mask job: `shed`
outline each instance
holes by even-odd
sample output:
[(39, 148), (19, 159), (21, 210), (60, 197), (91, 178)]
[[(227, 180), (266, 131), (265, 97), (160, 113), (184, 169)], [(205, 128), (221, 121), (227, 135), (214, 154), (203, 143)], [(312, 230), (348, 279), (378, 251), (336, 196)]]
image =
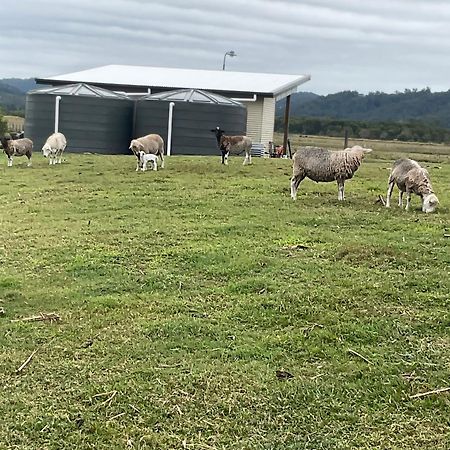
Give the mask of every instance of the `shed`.
[(134, 137), (139, 137), (151, 133), (156, 133), (162, 136), (166, 144), (168, 154), (199, 155), (211, 155), (218, 154), (217, 143), (215, 136), (210, 130), (218, 126), (225, 130), (228, 134), (239, 135), (245, 134), (246, 128), (247, 112), (245, 106), (234, 100), (212, 93), (196, 89), (183, 89), (144, 96), (136, 101)]
[(94, 152), (108, 154), (130, 154), (128, 147), (131, 137), (134, 102), (125, 95), (94, 86), (80, 83), (34, 90), (27, 93), (26, 104), (25, 135), (33, 140), (36, 148), (41, 148), (48, 136), (56, 130), (61, 132), (66, 136), (68, 143), (67, 150), (73, 152)]
[(201, 70), (130, 65), (108, 65), (76, 72), (42, 78), (35, 78), (37, 83), (55, 85), (77, 82), (83, 82), (116, 91), (124, 92), (128, 94), (137, 93), (143, 94), (156, 93), (178, 89), (199, 89), (232, 98), (245, 104), (248, 110), (247, 119), (246, 134), (256, 143), (262, 143), (267, 149), (269, 141), (273, 141), (273, 137), (276, 101), (286, 98), (285, 119), (285, 133), (284, 142), (286, 144), (289, 118), (290, 97), (293, 93), (298, 92), (299, 86), (311, 79), (310, 75), (278, 74), (271, 73), (239, 72), (224, 70)]

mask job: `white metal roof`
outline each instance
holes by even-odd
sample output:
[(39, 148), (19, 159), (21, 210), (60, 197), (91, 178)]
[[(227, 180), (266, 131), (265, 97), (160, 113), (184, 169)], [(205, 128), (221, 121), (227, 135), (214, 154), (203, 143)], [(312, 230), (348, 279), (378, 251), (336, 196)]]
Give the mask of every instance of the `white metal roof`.
[(261, 73), (238, 72), (218, 70), (200, 70), (141, 66), (119, 65), (107, 65), (86, 70), (45, 78), (37, 79), (41, 82), (51, 81), (92, 83), (163, 88), (192, 88), (219, 91), (233, 91), (241, 93), (247, 92), (253, 94), (271, 94), (279, 99), (297, 91), (298, 86), (310, 80), (310, 75), (296, 75)]

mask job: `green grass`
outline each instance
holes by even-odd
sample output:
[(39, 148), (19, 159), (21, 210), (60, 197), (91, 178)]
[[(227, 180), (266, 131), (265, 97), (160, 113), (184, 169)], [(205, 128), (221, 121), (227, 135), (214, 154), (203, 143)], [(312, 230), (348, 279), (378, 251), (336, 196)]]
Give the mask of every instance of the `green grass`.
[[(290, 160), (255, 159), (253, 166), (242, 167), (242, 158), (232, 158), (228, 167), (221, 166), (218, 157), (171, 157), (165, 170), (135, 174), (133, 157), (67, 154), (65, 165), (50, 168), (39, 154), (30, 170), (18, 157), (13, 168), (0, 167), (1, 184), (0, 305), (6, 312), (0, 319), (0, 449), (18, 449), (447, 449), (450, 443), (450, 398), (448, 392), (411, 400), (411, 395), (450, 385), (449, 246), (449, 161), (433, 154), (426, 159), (442, 207), (433, 215), (422, 214), (419, 199), (413, 197), (412, 211), (387, 210), (376, 202), (378, 194), (384, 195), (391, 159), (382, 159), (376, 150), (346, 186), (346, 202), (338, 202), (336, 184), (317, 184), (306, 180), (301, 184), (297, 202), (289, 200)], [(62, 320), (54, 323), (13, 321), (41, 313), (58, 313)], [(34, 358), (20, 375), (14, 373), (35, 349)], [(283, 382), (274, 375), (283, 368), (295, 376)], [(349, 348), (365, 357), (369, 362), (349, 352)]]

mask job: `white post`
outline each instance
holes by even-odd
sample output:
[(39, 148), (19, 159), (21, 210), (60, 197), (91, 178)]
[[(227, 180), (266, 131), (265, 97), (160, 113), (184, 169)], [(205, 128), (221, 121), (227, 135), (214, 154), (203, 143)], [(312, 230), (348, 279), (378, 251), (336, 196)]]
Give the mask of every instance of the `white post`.
[(61, 96), (56, 96), (55, 101), (55, 119), (54, 132), (56, 133), (58, 132), (59, 124), (59, 105), (61, 98)]
[(168, 124), (167, 145), (167, 156), (171, 156), (171, 148), (172, 130), (173, 110), (175, 103), (170, 101), (169, 106)]

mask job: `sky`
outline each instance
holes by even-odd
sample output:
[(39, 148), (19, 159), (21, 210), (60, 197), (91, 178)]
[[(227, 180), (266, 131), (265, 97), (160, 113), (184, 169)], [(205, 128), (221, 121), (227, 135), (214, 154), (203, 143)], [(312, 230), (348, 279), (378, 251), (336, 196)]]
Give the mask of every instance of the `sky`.
[(18, 0), (10, 2), (3, 0), (0, 6), (0, 13), (6, 20), (0, 30), (0, 78), (16, 77), (21, 78), (52, 76), (109, 64), (122, 64), (221, 70), (224, 53), (233, 49), (238, 56), (226, 59), (226, 70), (311, 75), (311, 80), (300, 89), (324, 95), (345, 90), (356, 90), (362, 93), (378, 91), (391, 92), (429, 87), (433, 91), (447, 91), (450, 87), (450, 0), (160, 0)]

